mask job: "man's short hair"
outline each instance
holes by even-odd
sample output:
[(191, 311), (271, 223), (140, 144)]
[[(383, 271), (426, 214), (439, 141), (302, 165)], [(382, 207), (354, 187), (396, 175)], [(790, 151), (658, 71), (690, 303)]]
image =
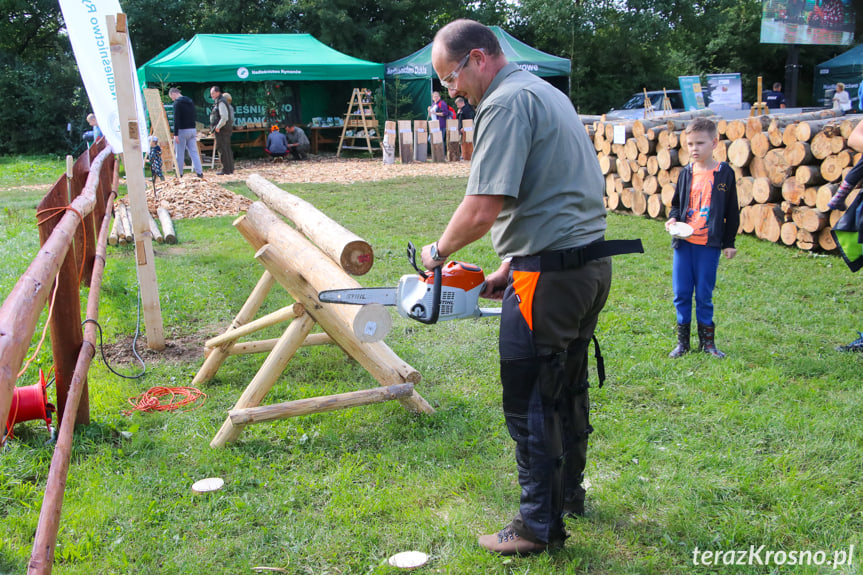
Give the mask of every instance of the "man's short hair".
[(718, 136), (716, 124), (710, 119), (701, 117), (695, 119), (689, 123), (685, 131), (688, 135), (694, 132), (702, 132), (708, 134), (712, 139)]
[(217, 92), (221, 94), (222, 92), (221, 88), (219, 86), (215, 85), (214, 84), (211, 88), (211, 91), (215, 90)]
[(500, 45), (493, 31), (486, 26), (476, 21), (465, 19), (459, 19), (448, 24), (438, 31), (435, 37), (435, 42), (440, 41), (444, 47), (451, 60), (462, 58), (473, 49), (480, 49), (489, 56), (499, 56), (503, 54)]
[(461, 102), (465, 102), (465, 101), (464, 97), (460, 96), (458, 96), (455, 98), (455, 102), (457, 103), (461, 101)]
[(782, 87), (782, 84), (779, 82), (775, 82), (773, 85), (773, 90), (776, 91), (781, 91)]
[(181, 93), (180, 89), (176, 87), (172, 87), (169, 91), (169, 94), (181, 94)]

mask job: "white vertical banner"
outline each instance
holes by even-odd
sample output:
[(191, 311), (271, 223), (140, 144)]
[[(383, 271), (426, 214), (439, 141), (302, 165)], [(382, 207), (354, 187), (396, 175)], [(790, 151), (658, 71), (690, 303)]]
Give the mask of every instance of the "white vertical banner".
[[(112, 64), (109, 37), (106, 27), (106, 15), (114, 16), (122, 11), (118, 0), (59, 0), (67, 30), (85, 88), (100, 128), (114, 151), (119, 152), (123, 150), (118, 111), (114, 69)], [(147, 124), (132, 49), (129, 45), (130, 67), (134, 76), (131, 80), (134, 86), (135, 104), (142, 148), (146, 146), (147, 138)]]

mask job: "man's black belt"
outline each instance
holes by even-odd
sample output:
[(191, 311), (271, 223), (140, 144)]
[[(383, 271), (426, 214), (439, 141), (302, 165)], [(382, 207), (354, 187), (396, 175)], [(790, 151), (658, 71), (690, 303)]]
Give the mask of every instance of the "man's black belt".
[(531, 256), (514, 256), (510, 267), (515, 270), (548, 272), (580, 268), (590, 261), (613, 256), (632, 253), (644, 253), (644, 249), (640, 239), (633, 240), (602, 240), (580, 247), (561, 250), (547, 251)]

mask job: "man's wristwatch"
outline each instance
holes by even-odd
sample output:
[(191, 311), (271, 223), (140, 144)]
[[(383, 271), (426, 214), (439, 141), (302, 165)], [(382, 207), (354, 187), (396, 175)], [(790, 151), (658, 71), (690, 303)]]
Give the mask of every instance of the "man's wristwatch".
[(442, 256), (439, 252), (438, 247), (438, 242), (436, 241), (431, 245), (430, 250), (430, 255), (432, 259), (436, 262), (442, 262), (446, 260), (446, 256)]

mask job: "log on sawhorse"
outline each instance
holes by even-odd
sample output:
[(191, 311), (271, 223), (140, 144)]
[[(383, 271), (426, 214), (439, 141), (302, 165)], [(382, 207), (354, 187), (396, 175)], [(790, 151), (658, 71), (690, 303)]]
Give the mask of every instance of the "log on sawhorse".
[[(323, 304), (316, 298), (319, 291), (341, 287), (353, 287), (359, 284), (314, 245), (260, 202), (255, 202), (234, 224), (251, 245), (259, 250), (254, 257), (267, 268), (252, 293), (225, 333), (206, 342), (209, 354), (193, 382), (199, 384), (212, 378), (226, 358), (235, 354), (269, 352), (266, 360), (241, 396), (211, 443), (211, 447), (220, 447), (237, 439), (245, 425), (289, 417), (395, 400), (412, 412), (433, 413), (433, 408), (413, 389), (421, 375), (402, 360), (379, 338), (361, 338), (370, 333), (369, 329), (358, 330), (357, 317), (366, 325), (377, 315), (362, 314), (364, 308), (334, 304)], [(299, 346), (335, 343), (365, 368), (381, 384), (381, 388), (313, 398), (262, 407), (261, 402), (285, 369)], [(274, 284), (279, 283), (297, 303), (252, 321)], [(291, 322), (280, 338), (238, 343), (239, 338), (284, 321)], [(310, 333), (316, 323), (325, 333)]]

